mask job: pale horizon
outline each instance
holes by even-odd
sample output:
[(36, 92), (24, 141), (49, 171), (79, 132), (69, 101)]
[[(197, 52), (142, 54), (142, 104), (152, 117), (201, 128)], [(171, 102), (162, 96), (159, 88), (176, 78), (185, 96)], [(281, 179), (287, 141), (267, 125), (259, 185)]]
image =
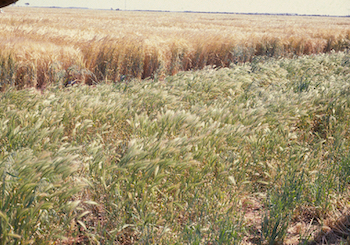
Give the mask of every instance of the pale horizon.
[(98, 2), (90, 0), (75, 0), (74, 2), (70, 0), (19, 0), (16, 5), (19, 6), (26, 6), (26, 3), (33, 7), (77, 7), (95, 9), (108, 9), (133, 10), (176, 11), (222, 12), (245, 13), (256, 13), (287, 14), (325, 15), (350, 16), (350, 0), (324, 0), (320, 1), (314, 0), (296, 0), (292, 1), (284, 0), (249, 0), (244, 2), (237, 0), (218, 0), (214, 2), (207, 0), (181, 0), (179, 1), (163, 0), (101, 0)]

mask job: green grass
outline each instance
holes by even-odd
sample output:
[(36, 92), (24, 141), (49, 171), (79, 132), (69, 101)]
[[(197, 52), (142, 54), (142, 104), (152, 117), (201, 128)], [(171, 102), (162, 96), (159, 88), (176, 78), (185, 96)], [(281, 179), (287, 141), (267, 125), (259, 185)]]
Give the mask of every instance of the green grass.
[[(350, 55), (346, 53), (333, 53), (292, 59), (256, 59), (252, 62), (216, 70), (211, 69), (179, 73), (164, 80), (136, 80), (113, 84), (99, 84), (95, 86), (76, 86), (64, 88), (59, 84), (50, 86), (41, 94), (34, 89), (16, 90), (11, 87), (0, 95), (0, 192), (0, 244), (42, 244), (46, 243), (79, 244), (236, 244), (250, 242), (265, 244), (283, 243), (296, 236), (303, 242), (314, 239), (325, 224), (336, 231), (332, 225), (349, 205), (350, 156), (349, 151), (350, 83)], [(289, 230), (297, 223), (310, 224), (311, 230), (302, 229), (295, 234)], [(9, 60), (3, 60), (6, 67), (11, 65)]]

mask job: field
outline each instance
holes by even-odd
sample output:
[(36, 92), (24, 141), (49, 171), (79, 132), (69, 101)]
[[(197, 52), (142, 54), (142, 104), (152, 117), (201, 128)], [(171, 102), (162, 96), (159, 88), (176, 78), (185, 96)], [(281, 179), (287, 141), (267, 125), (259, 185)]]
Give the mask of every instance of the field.
[(1, 73), (2, 90), (0, 97), (0, 244), (347, 244), (350, 236), (350, 127), (350, 63), (348, 18), (338, 18), (282, 16), (256, 16), (168, 13), (145, 13), (106, 11), (8, 8), (0, 17)]
[(168, 75), (173, 75), (180, 71), (201, 69), (207, 66), (226, 67), (241, 62), (251, 61), (255, 56), (280, 57), (292, 57), (296, 55), (311, 54), (344, 50), (350, 47), (350, 18), (283, 16), (269, 16), (186, 13), (166, 13), (51, 9), (18, 8), (6, 8), (5, 14), (0, 15), (0, 63), (5, 63), (8, 68), (1, 71), (1, 89), (9, 84), (24, 87), (36, 86), (41, 88), (50, 83), (76, 80), (81, 83), (93, 84), (102, 80), (117, 82), (125, 79), (155, 77), (162, 79)]

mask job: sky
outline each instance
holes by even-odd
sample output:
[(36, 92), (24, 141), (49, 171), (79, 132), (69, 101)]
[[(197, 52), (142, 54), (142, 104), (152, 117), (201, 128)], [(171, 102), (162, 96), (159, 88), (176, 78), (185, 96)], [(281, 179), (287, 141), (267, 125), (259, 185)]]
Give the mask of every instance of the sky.
[(193, 11), (216, 12), (260, 13), (289, 13), (306, 14), (329, 15), (350, 15), (350, 0), (243, 0), (171, 0), (89, 0), (19, 0), (16, 5), (23, 6), (27, 3), (31, 6), (44, 6), (73, 7), (80, 7), (98, 9), (114, 9), (118, 8), (122, 10), (151, 10), (174, 11)]

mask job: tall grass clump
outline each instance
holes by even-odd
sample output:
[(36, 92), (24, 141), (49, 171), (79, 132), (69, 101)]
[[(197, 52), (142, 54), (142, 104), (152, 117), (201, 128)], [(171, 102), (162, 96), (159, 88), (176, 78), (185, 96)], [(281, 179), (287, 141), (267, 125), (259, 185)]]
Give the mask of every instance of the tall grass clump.
[(70, 166), (75, 157), (67, 155), (66, 149), (54, 157), (44, 153), (36, 158), (29, 149), (19, 151), (14, 151), (1, 161), (1, 173), (2, 179), (1, 184), (2, 196), (0, 204), (1, 212), (1, 223), (0, 227), (1, 233), (1, 244), (14, 244), (31, 242), (42, 243), (45, 241), (51, 241), (55, 239), (61, 239), (66, 235), (61, 229), (69, 228), (71, 221), (75, 219), (74, 211), (79, 202), (74, 202), (70, 199), (72, 195), (76, 194), (80, 189), (77, 183), (73, 184), (68, 181), (69, 177), (75, 169)]
[(0, 55), (0, 90), (2, 91), (8, 87), (14, 85), (14, 81), (16, 69), (17, 69), (15, 61), (11, 53), (3, 52), (1, 52)]
[[(48, 241), (64, 240), (72, 223), (76, 222), (79, 202), (71, 198), (81, 191), (84, 184), (82, 180), (78, 180), (74, 175), (77, 171), (78, 163), (76, 152), (77, 148), (64, 144), (63, 129), (60, 125), (49, 125), (47, 121), (51, 112), (35, 102), (35, 94), (27, 95), (26, 91), (15, 93), (10, 91), (1, 94), (0, 121), (1, 128), (0, 153), (1, 194), (0, 205), (0, 216), (1, 244), (24, 244), (31, 243), (42, 244)], [(25, 106), (33, 106), (29, 110)]]

